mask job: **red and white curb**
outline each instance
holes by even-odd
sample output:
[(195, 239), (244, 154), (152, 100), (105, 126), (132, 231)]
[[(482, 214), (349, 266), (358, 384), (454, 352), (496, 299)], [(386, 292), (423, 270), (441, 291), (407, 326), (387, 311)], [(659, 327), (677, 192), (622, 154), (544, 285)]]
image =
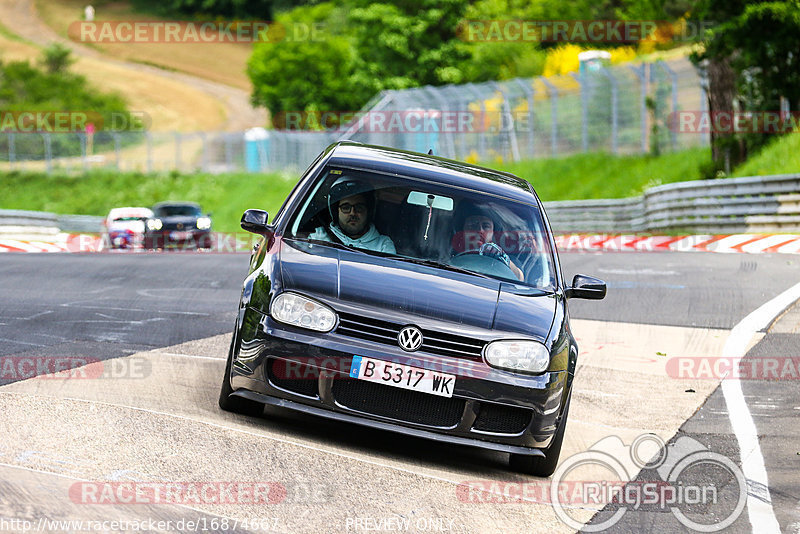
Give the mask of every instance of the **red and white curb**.
[(609, 251), (632, 252), (665, 251), (689, 251), (727, 253), (771, 253), (800, 254), (800, 235), (792, 234), (743, 234), (719, 235), (650, 236), (609, 234), (565, 234), (556, 236), (556, 243), (559, 250), (566, 251)]
[[(62, 233), (52, 236), (48, 239), (43, 239), (39, 236), (27, 238), (16, 234), (14, 238), (0, 237), (0, 253), (7, 252), (25, 252), (29, 253), (42, 252), (63, 252), (86, 253), (106, 252), (123, 253), (149, 253), (158, 252), (154, 250), (145, 250), (141, 248), (127, 249), (112, 249), (109, 245), (108, 237), (95, 234), (73, 234)], [(253, 249), (253, 245), (258, 238), (252, 234), (242, 232), (237, 234), (228, 234), (214, 233), (211, 248), (198, 250), (193, 246), (188, 246), (180, 252), (224, 253), (250, 253)]]
[[(559, 250), (564, 251), (642, 252), (657, 251), (691, 251), (725, 253), (767, 253), (800, 254), (800, 235), (790, 234), (748, 234), (714, 235), (658, 236), (649, 236), (609, 234), (566, 234), (556, 236), (556, 243)], [(51, 241), (31, 239), (16, 239), (0, 238), (0, 252), (96, 252), (104, 250), (102, 239), (96, 235), (82, 234), (60, 234)]]
[(66, 243), (58, 243), (34, 240), (0, 239), (0, 253), (7, 252), (67, 252)]

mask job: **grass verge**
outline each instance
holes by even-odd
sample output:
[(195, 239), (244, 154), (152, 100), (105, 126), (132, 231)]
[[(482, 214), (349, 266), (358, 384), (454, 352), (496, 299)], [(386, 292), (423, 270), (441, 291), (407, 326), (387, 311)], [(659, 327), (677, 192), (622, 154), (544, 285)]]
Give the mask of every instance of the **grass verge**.
[(531, 182), (542, 201), (621, 198), (639, 195), (647, 188), (664, 184), (701, 178), (700, 166), (710, 160), (709, 148), (698, 148), (662, 155), (658, 157), (644, 156), (614, 156), (604, 153), (590, 153), (560, 158), (531, 160), (512, 163), (492, 164), (491, 167), (510, 172)]

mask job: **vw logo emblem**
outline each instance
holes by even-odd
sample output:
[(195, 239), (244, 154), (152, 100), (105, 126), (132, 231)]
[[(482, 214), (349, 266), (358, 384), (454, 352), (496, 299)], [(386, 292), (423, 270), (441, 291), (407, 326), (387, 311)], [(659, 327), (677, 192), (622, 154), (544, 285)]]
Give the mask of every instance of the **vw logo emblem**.
[(184, 225), (182, 223), (178, 223), (177, 226), (178, 229), (182, 229)]
[(415, 326), (407, 326), (400, 330), (397, 338), (399, 346), (406, 351), (415, 351), (419, 349), (423, 342), (423, 336), (421, 331)]

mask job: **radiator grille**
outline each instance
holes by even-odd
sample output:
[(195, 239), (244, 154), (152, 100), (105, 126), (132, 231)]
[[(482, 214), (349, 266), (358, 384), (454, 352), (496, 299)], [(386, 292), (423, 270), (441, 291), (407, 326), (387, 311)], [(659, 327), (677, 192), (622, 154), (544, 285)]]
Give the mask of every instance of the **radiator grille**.
[(472, 428), (481, 431), (508, 434), (518, 434), (524, 431), (527, 427), (531, 420), (532, 414), (531, 410), (527, 409), (492, 403), (481, 402), (479, 406), (479, 410), (477, 418)]
[[(406, 326), (385, 321), (346, 313), (339, 313), (340, 321), (335, 333), (351, 337), (389, 345), (397, 346), (397, 337), (402, 327)], [(452, 334), (422, 329), (424, 340), (420, 350), (430, 353), (445, 356), (481, 361), (481, 355), (485, 342), (471, 338)]]
[(337, 403), (350, 409), (402, 421), (437, 427), (450, 428), (457, 426), (462, 416), (465, 402), (463, 399), (442, 397), (349, 378), (335, 379), (333, 386), (333, 394)]

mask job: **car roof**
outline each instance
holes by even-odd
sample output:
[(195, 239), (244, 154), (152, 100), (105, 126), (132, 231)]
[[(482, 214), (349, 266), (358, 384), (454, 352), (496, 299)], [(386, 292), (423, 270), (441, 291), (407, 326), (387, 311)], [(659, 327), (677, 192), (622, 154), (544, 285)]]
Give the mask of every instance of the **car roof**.
[(185, 206), (189, 206), (194, 207), (199, 209), (200, 205), (194, 202), (174, 201), (164, 201), (166, 202), (161, 202), (154, 204), (153, 209), (165, 207)]
[(401, 174), (480, 191), (529, 203), (536, 203), (535, 195), (532, 188), (528, 182), (512, 174), (432, 155), (428, 155), (386, 147), (367, 145), (346, 141), (342, 141), (332, 146), (333, 150), (329, 160), (329, 165), (364, 169), (393, 174)]
[(107, 217), (107, 218), (124, 217), (132, 216), (135, 217), (147, 217), (152, 216), (153, 212), (150, 208), (142, 207), (120, 207), (111, 209)]

